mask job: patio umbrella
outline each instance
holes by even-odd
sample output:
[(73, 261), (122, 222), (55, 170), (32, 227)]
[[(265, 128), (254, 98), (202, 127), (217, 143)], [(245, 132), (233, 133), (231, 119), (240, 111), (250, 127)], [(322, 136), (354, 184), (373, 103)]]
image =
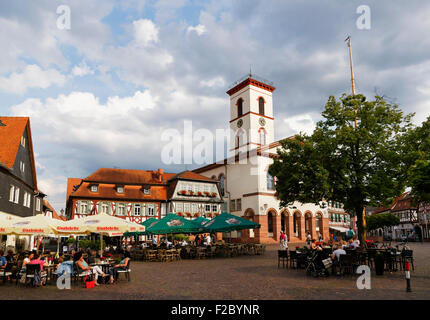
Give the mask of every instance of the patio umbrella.
[[(145, 227), (145, 230), (151, 226), (159, 221), (161, 221), (155, 218), (150, 218), (141, 223), (142, 224), (140, 225)], [(129, 236), (134, 236), (145, 235), (148, 233), (145, 231), (138, 231), (136, 232), (127, 232), (122, 235), (126, 237)]]
[(201, 217), (194, 218), (196, 219), (191, 220), (191, 222), (199, 226), (200, 227), (204, 225), (206, 223), (210, 221), (210, 220), (200, 216)]
[(13, 232), (14, 226), (13, 228), (13, 223), (17, 221), (16, 219), (13, 220), (5, 218), (2, 218), (0, 221), (0, 234), (3, 235), (9, 235), (13, 233)]
[(147, 228), (146, 232), (149, 234), (169, 234), (192, 233), (198, 233), (204, 231), (202, 227), (198, 226), (191, 221), (184, 218), (175, 214), (169, 214), (148, 228)]
[(224, 212), (222, 213), (203, 225), (204, 232), (228, 232), (247, 229), (253, 229), (262, 227), (261, 225), (243, 218)]
[(11, 220), (12, 222), (12, 228), (11, 233), (18, 235), (41, 235), (50, 236), (54, 234), (57, 234), (56, 227), (60, 224), (60, 220), (56, 220), (40, 214), (39, 215), (27, 217), (23, 217), (18, 219)]

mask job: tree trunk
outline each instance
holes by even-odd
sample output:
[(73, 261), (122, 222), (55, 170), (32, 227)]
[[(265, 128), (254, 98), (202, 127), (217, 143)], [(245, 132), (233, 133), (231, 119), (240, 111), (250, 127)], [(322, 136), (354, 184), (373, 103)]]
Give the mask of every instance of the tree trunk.
[(365, 226), (363, 222), (364, 218), (364, 207), (361, 205), (356, 208), (357, 224), (357, 235), (361, 246), (365, 246), (364, 245), (366, 239)]

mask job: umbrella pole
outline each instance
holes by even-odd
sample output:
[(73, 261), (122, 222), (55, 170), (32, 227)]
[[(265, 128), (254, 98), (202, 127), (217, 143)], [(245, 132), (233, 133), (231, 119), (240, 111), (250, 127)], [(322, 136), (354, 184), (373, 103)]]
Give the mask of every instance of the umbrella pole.
[(101, 251), (103, 254), (103, 236), (101, 232), (100, 234), (100, 245)]
[(57, 239), (57, 257), (59, 254), (59, 250), (60, 240), (60, 236), (58, 236)]

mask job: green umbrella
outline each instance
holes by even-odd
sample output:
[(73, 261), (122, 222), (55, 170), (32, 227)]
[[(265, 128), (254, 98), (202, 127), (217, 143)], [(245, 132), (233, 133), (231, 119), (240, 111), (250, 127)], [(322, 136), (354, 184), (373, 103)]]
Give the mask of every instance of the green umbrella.
[[(155, 218), (150, 218), (141, 223), (141, 225), (145, 226), (145, 229), (149, 228), (151, 226), (159, 221), (161, 221)], [(128, 237), (134, 236), (147, 235), (147, 232), (145, 231), (143, 232), (127, 232), (123, 234), (123, 236)]]
[(201, 217), (194, 218), (196, 219), (191, 220), (191, 222), (199, 226), (200, 227), (211, 220), (208, 219), (206, 218), (199, 216)]
[(195, 233), (204, 232), (203, 228), (180, 216), (174, 214), (170, 214), (165, 217), (153, 225), (147, 228), (146, 232), (149, 234), (170, 234), (191, 233)]
[(204, 232), (227, 232), (246, 229), (251, 229), (260, 228), (261, 225), (243, 218), (224, 212), (222, 213), (203, 225)]

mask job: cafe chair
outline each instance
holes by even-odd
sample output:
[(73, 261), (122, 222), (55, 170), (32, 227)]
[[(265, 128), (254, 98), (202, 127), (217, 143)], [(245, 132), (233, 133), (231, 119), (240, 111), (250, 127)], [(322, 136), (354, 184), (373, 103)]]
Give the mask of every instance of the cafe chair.
[(130, 282), (130, 271), (131, 273), (130, 265), (131, 259), (129, 259), (126, 267), (125, 270), (116, 270), (117, 276), (116, 274), (116, 278), (117, 282), (119, 279), (119, 275), (121, 274), (125, 274), (126, 279)]

